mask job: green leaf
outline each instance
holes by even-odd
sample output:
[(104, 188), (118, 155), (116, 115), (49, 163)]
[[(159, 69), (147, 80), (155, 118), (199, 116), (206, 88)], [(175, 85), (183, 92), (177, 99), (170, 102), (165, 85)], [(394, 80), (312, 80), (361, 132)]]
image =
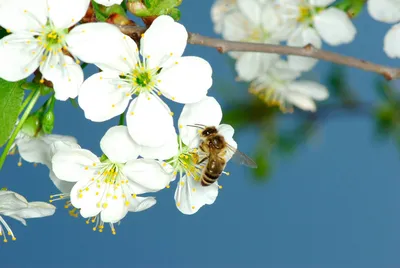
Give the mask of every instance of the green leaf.
[(177, 8), (182, 2), (182, 0), (142, 0), (144, 1), (136, 0), (130, 1), (130, 11), (135, 15), (139, 17), (156, 17), (162, 15), (169, 15), (175, 19), (173, 20), (180, 20), (180, 12)]
[(93, 8), (93, 9), (95, 13), (96, 19), (101, 22), (105, 22), (107, 19), (108, 18), (104, 13), (102, 9), (102, 6), (94, 1), (93, 0), (91, 1)]
[(13, 130), (17, 121), (24, 95), (24, 91), (21, 86), (25, 81), (10, 82), (0, 79), (0, 134), (0, 147), (4, 145), (7, 141)]
[(352, 18), (353, 18), (359, 15), (361, 12), (367, 0), (344, 0), (335, 5), (335, 7), (344, 11)]

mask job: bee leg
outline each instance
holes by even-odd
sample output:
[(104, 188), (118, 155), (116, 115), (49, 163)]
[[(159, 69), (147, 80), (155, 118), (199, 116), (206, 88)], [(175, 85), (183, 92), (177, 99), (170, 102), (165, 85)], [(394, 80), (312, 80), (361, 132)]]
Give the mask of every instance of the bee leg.
[(207, 157), (209, 156), (205, 157), (198, 162), (198, 164), (201, 164), (202, 163), (210, 157)]

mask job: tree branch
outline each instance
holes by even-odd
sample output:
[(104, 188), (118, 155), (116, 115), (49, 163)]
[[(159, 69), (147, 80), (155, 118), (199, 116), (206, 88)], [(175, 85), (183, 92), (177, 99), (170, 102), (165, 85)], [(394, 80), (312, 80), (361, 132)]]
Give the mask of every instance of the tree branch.
[[(221, 53), (225, 53), (231, 51), (260, 52), (269, 53), (274, 53), (282, 55), (292, 55), (308, 57), (327, 61), (368, 71), (377, 73), (383, 75), (385, 79), (390, 80), (400, 79), (400, 68), (395, 68), (377, 64), (363, 60), (315, 48), (314, 46), (310, 44), (303, 47), (294, 47), (268, 44), (241, 42), (229, 41), (220, 39), (207, 37), (194, 33), (188, 33), (188, 43), (191, 44), (216, 48)], [(119, 26), (121, 31), (136, 40), (139, 40), (141, 34), (145, 32), (146, 28), (138, 26)]]

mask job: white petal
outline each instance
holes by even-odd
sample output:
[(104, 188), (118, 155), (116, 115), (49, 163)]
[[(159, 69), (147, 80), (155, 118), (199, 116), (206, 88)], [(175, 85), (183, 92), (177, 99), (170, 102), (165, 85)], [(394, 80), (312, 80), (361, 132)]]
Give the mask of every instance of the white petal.
[(317, 7), (325, 7), (335, 2), (335, 0), (309, 0), (310, 5)]
[(214, 24), (214, 31), (219, 34), (222, 32), (223, 23), (223, 19), (225, 15), (232, 11), (233, 9), (237, 8), (235, 4), (234, 5), (235, 0), (231, 1), (222, 0), (218, 0), (216, 1), (215, 1), (211, 8), (211, 18)]
[(53, 215), (55, 213), (56, 207), (50, 204), (43, 202), (30, 202), (26, 208), (21, 208), (21, 209), (10, 212), (3, 213), (4, 215), (9, 216), (13, 216), (15, 217), (28, 219), (29, 218), (39, 218)]
[(89, 6), (90, 0), (83, 0), (75, 1), (72, 5), (70, 0), (47, 0), (48, 4), (49, 12), (49, 17), (52, 22), (56, 28), (60, 28), (65, 29), (70, 27), (74, 25), (80, 21), (86, 13)]
[(107, 222), (114, 223), (119, 221), (123, 218), (124, 218), (128, 211), (128, 206), (125, 205), (125, 199), (121, 197), (123, 193), (120, 186), (118, 188), (111, 192), (109, 192), (113, 195), (113, 198), (111, 198), (107, 199), (107, 207), (102, 210), (101, 215), (101, 219), (103, 222)]
[(97, 2), (99, 4), (106, 6), (110, 6), (116, 4), (116, 5), (120, 5), (122, 1), (123, 0), (95, 0), (95, 2)]
[(184, 26), (174, 21), (170, 16), (163, 15), (158, 17), (157, 17), (141, 39), (141, 53), (143, 57), (147, 59), (150, 68), (161, 67), (166, 66), (172, 63), (183, 54), (186, 44), (188, 36), (187, 32)]
[(400, 2), (397, 0), (369, 0), (367, 3), (368, 10), (370, 15), (376, 20), (388, 23), (394, 23), (399, 21), (400, 19)]
[(333, 46), (350, 43), (354, 40), (356, 33), (356, 29), (346, 13), (343, 11), (333, 7), (325, 10), (317, 14), (314, 18), (314, 25), (316, 29), (321, 36), (324, 41), (330, 45)]
[(291, 103), (301, 109), (306, 111), (310, 111), (315, 112), (316, 110), (316, 106), (314, 101), (309, 97), (300, 93), (296, 92), (291, 92), (286, 95), (286, 97), (287, 101)]
[(101, 138), (100, 146), (103, 152), (112, 162), (117, 163), (125, 163), (138, 157), (140, 152), (140, 146), (134, 142), (130, 136), (128, 130), (126, 126), (116, 126), (111, 128), (107, 131), (102, 139)]
[(86, 23), (76, 27), (65, 37), (68, 45), (68, 50), (75, 56), (88, 63), (99, 63), (103, 66), (108, 66), (108, 69), (112, 69), (118, 71), (119, 73), (131, 71), (136, 61), (135, 55), (137, 52), (137, 46), (130, 38), (125, 35), (123, 35), (117, 27), (108, 23), (96, 22), (98, 23)]
[(234, 41), (242, 41), (247, 39), (251, 33), (254, 26), (253, 25), (248, 23), (247, 19), (245, 18), (241, 12), (236, 11), (226, 15), (223, 21), (223, 26), (222, 35), (224, 39)]
[(384, 39), (384, 50), (387, 55), (392, 58), (400, 58), (400, 24), (396, 24), (389, 30)]
[(89, 178), (98, 170), (93, 167), (100, 163), (98, 158), (88, 150), (80, 149), (71, 149), (69, 150), (63, 150), (58, 152), (53, 156), (52, 161), (53, 170), (55, 174), (59, 179), (71, 182), (75, 182), (84, 179)]
[(144, 93), (141, 93), (137, 98), (132, 101), (129, 107), (126, 119), (129, 132), (134, 141), (142, 146), (159, 147), (164, 145), (171, 132), (175, 132), (173, 125), (173, 119), (170, 111), (167, 105), (157, 96)]
[(53, 183), (61, 193), (69, 194), (75, 184), (75, 182), (69, 182), (62, 180), (59, 179), (51, 169), (49, 175), (49, 176)]
[(237, 4), (240, 10), (247, 19), (248, 20), (255, 25), (259, 25), (261, 20), (261, 6), (258, 0), (237, 0)]
[(284, 60), (280, 60), (275, 63), (273, 67), (272, 67), (268, 70), (268, 74), (271, 76), (273, 80), (279, 79), (285, 81), (289, 81), (294, 80), (299, 77), (302, 74), (299, 70), (291, 68), (291, 66), (289, 66), (288, 62)]
[(2, 214), (6, 211), (12, 211), (27, 207), (28, 202), (27, 201), (24, 197), (14, 192), (10, 191), (0, 191), (0, 214)]
[(75, 149), (80, 149), (81, 147), (77, 144), (77, 140), (73, 137), (60, 135), (54, 135), (54, 134), (43, 137), (43, 139), (46, 143), (50, 145), (49, 149), (51, 158), (53, 157), (55, 153), (62, 150)]
[(158, 83), (158, 87), (165, 96), (170, 99), (179, 103), (190, 103), (197, 102), (203, 98), (212, 84), (212, 69), (209, 63), (202, 58), (190, 56), (191, 57), (183, 57), (177, 60), (175, 64), (162, 70), (158, 77), (162, 81)]
[(13, 32), (24, 31), (24, 30), (28, 31), (32, 29), (40, 29), (42, 25), (45, 25), (47, 20), (47, 0), (22, 0), (18, 1), (12, 0), (2, 0), (0, 3), (0, 24), (3, 28), (8, 29)]
[(171, 132), (164, 145), (160, 147), (154, 147), (142, 146), (140, 155), (145, 158), (164, 160), (166, 160), (178, 154), (178, 146), (177, 135), (174, 130), (174, 132)]
[(38, 68), (41, 57), (41, 52), (36, 40), (29, 34), (11, 34), (0, 40), (0, 56), (1, 60), (0, 69), (0, 77), (6, 80), (11, 81), (17, 81), (27, 77), (30, 75)]
[(183, 109), (178, 122), (179, 126), (180, 136), (183, 142), (187, 145), (193, 148), (198, 146), (199, 139), (198, 138), (198, 128), (190, 126), (189, 125), (201, 124), (207, 126), (218, 126), (222, 119), (222, 111), (221, 107), (215, 98), (207, 96), (199, 102), (191, 104), (186, 104)]
[[(237, 149), (237, 144), (235, 140), (233, 139), (234, 131), (233, 127), (227, 124), (221, 124), (221, 125), (217, 127), (218, 132), (222, 135), (224, 136), (226, 142), (231, 146), (236, 149)], [(225, 156), (226, 161), (229, 161), (232, 157), (234, 153), (235, 152), (231, 150), (227, 150), (227, 152)]]
[[(128, 86), (122, 82), (119, 85), (116, 83), (119, 79), (119, 74), (115, 72), (100, 72), (89, 77), (81, 86), (78, 101), (80, 107), (84, 110), (86, 118), (96, 122), (103, 122), (123, 113), (126, 109), (131, 98), (129, 94), (127, 94), (130, 90), (130, 86)], [(118, 86), (122, 87), (118, 88)]]
[(201, 185), (200, 181), (196, 181), (191, 178), (189, 178), (185, 175), (178, 184), (175, 194), (175, 200), (178, 210), (185, 214), (190, 215), (196, 213), (200, 208), (206, 204), (210, 205), (214, 203), (218, 195), (218, 183), (216, 182), (211, 185), (206, 187)]
[(240, 79), (246, 81), (250, 81), (256, 78), (260, 74), (268, 70), (269, 67), (273, 64), (279, 59), (279, 55), (275, 54), (271, 54), (254, 52), (246, 52), (241, 55), (237, 61), (235, 67), (236, 70)]
[(130, 212), (138, 212), (146, 210), (150, 208), (156, 204), (156, 199), (153, 197), (137, 197), (131, 199), (129, 209)]
[(83, 72), (80, 66), (70, 57), (62, 55), (61, 53), (57, 56), (52, 56), (50, 61), (46, 64), (42, 65), (40, 69), (42, 73), (44, 78), (52, 82), (54, 87), (55, 95), (56, 99), (63, 101), (67, 100), (69, 98), (76, 98), (78, 95), (79, 89), (84, 79)]
[(314, 81), (301, 80), (299, 81), (295, 81), (288, 85), (288, 88), (292, 91), (305, 95), (319, 101), (327, 99), (329, 95), (328, 89), (324, 86)]
[(165, 188), (169, 184), (170, 180), (170, 176), (163, 168), (160, 163), (154, 160), (144, 159), (136, 159), (138, 160), (131, 161), (126, 164), (122, 172), (126, 175), (129, 180), (129, 186), (134, 194), (138, 194), (151, 192), (155, 192)]
[[(317, 48), (321, 48), (322, 42), (316, 30), (310, 27), (305, 28), (299, 27), (290, 37), (287, 42), (288, 46), (303, 47), (310, 44)], [(317, 59), (310, 58), (306, 57), (294, 56), (288, 56), (288, 62), (290, 67), (297, 70), (302, 71), (309, 71), (315, 66), (318, 61)]]
[[(86, 218), (95, 216), (99, 214), (102, 209), (100, 202), (102, 198), (102, 195), (96, 195), (96, 192), (104, 193), (105, 189), (105, 184), (100, 184), (100, 188), (96, 188), (98, 187), (94, 183), (90, 184), (90, 179), (83, 179), (77, 182), (72, 189), (70, 196), (72, 205), (76, 208), (80, 208), (80, 213), (82, 217)], [(89, 184), (89, 191), (83, 191), (87, 186)]]
[(32, 138), (30, 139), (25, 139), (17, 141), (17, 144), (19, 153), (24, 160), (31, 163), (38, 163), (43, 164), (49, 166), (50, 164), (51, 159), (50, 157), (48, 144), (45, 143), (42, 139), (38, 138)]

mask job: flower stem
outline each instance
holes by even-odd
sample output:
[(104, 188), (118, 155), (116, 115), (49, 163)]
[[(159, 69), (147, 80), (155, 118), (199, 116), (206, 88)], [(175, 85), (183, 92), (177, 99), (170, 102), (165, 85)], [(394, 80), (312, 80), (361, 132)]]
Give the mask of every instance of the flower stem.
[(35, 91), (32, 91), (27, 97), (22, 104), (20, 109), (19, 114), (23, 113), (22, 112), (29, 103), (35, 93)]
[(19, 122), (8, 141), (0, 158), (0, 171), (2, 168), (4, 163), (10, 149), (23, 125), (25, 121), (28, 117), (30, 113), (37, 101), (40, 96), (40, 90), (38, 89), (36, 90), (35, 90), (33, 95), (26, 109)]
[(119, 125), (123, 126), (125, 121), (125, 113), (122, 113), (119, 118)]

